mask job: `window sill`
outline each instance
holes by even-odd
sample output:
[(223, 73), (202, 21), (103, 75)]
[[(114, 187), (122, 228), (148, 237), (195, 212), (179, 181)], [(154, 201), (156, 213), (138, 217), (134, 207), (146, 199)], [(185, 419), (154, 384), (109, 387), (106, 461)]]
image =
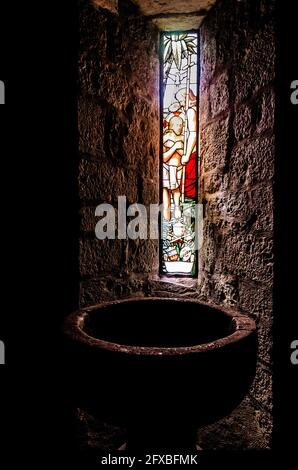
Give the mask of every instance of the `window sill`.
[(165, 286), (166, 288), (166, 285), (173, 286), (183, 287), (188, 289), (192, 289), (196, 290), (198, 284), (198, 280), (197, 278), (193, 278), (180, 276), (175, 276), (157, 275), (153, 275), (155, 276), (151, 276), (149, 280), (153, 282), (157, 282)]

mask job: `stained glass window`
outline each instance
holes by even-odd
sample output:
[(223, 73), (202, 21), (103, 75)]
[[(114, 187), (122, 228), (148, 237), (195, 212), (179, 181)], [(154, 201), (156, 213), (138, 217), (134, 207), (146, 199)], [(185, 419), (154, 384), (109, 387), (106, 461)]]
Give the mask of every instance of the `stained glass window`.
[(161, 87), (162, 127), (161, 163), (162, 169), (162, 200), (163, 206), (161, 252), (162, 259), (161, 264), (162, 273), (172, 275), (185, 275), (192, 276), (196, 275), (197, 259), (195, 237), (195, 214), (198, 190), (198, 152), (197, 119), (198, 69), (198, 33), (192, 32), (164, 33), (161, 39), (162, 65), (161, 70), (162, 74)]

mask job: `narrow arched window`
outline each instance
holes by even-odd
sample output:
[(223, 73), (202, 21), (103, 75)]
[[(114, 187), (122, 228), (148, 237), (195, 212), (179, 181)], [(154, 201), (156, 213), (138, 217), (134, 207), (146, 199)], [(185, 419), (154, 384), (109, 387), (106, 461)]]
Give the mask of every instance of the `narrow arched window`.
[(163, 214), (161, 228), (161, 270), (162, 274), (182, 276), (195, 276), (197, 272), (196, 227), (196, 206), (198, 195), (198, 85), (199, 78), (198, 55), (198, 34), (195, 30), (186, 32), (169, 32), (161, 34), (161, 178), (161, 189), (163, 208)]

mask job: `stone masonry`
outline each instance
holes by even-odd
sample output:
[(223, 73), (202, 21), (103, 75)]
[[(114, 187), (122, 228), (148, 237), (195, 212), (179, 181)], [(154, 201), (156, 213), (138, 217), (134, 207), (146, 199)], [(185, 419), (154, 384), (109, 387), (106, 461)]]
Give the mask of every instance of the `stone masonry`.
[[(126, 195), (128, 204), (138, 202), (147, 205), (159, 202), (159, 68), (158, 31), (150, 19), (143, 16), (134, 4), (126, 0), (117, 2), (117, 8), (99, 7), (86, 0), (79, 1), (80, 21), (78, 121), (79, 129), (79, 164), (78, 185), (80, 200), (81, 232), (80, 243), (81, 305), (86, 306), (100, 301), (133, 295), (149, 295), (195, 297), (205, 301), (237, 308), (254, 317), (258, 325), (259, 345), (259, 362), (256, 380), (245, 403), (229, 418), (200, 432), (200, 442), (204, 448), (234, 448), (270, 447), (272, 420), (272, 381), (271, 376), (273, 259), (274, 106), (275, 102), (274, 85), (275, 51), (274, 44), (274, 0), (221, 0), (208, 14), (201, 27), (200, 142), (200, 201), (204, 206), (204, 243), (199, 255), (199, 276), (197, 280), (172, 280), (159, 278), (158, 242), (146, 240), (97, 240), (94, 231), (97, 220), (94, 213), (97, 205), (104, 202), (117, 206), (117, 196)], [(251, 439), (246, 429), (251, 429)]]
[(253, 316), (258, 324), (259, 350), (259, 366), (255, 382), (250, 393), (257, 421), (264, 434), (269, 445), (271, 432), (272, 392), (271, 356), (272, 344), (273, 239), (273, 214), (274, 140), (274, 108), (275, 102), (274, 83), (275, 59), (273, 1), (245, 1), (223, 0), (208, 15), (201, 28), (201, 96), (200, 115), (201, 179), (201, 196), (205, 211), (203, 246), (200, 255), (200, 267), (199, 292), (207, 300), (229, 306), (234, 306)]

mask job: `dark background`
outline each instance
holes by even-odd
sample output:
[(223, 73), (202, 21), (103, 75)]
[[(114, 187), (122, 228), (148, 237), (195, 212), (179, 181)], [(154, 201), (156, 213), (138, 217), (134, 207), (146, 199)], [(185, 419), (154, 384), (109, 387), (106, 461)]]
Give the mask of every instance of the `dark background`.
[[(67, 418), (67, 399), (61, 386), (61, 371), (59, 367), (59, 333), (62, 318), (78, 306), (78, 276), (77, 255), (78, 225), (76, 183), (77, 159), (76, 126), (76, 79), (77, 21), (75, 1), (26, 4), (19, 2), (8, 5), (0, 3), (0, 78), (6, 85), (6, 105), (0, 108), (1, 196), (1, 233), (2, 237), (0, 339), (5, 342), (7, 365), (0, 368), (0, 401), (2, 437), (0, 443), (0, 462), (7, 456), (8, 468), (12, 467), (16, 459), (20, 463), (30, 463), (33, 468), (49, 463), (68, 467), (75, 452), (72, 448), (74, 428)], [(274, 431), (273, 452), (250, 452), (228, 455), (211, 454), (202, 458), (202, 463), (211, 468), (224, 459), (247, 466), (257, 463), (269, 464), (279, 455), (283, 460), (283, 465), (291, 464), (296, 454), (298, 417), (297, 392), (294, 382), (298, 367), (290, 364), (290, 343), (298, 337), (296, 288), (297, 244), (296, 225), (297, 214), (296, 177), (298, 107), (290, 103), (290, 82), (298, 79), (297, 48), (297, 3), (291, 2), (286, 6), (279, 1), (277, 11), (278, 60), (277, 65), (277, 143), (275, 195), (276, 205), (275, 227), (276, 257), (274, 342)]]
[(289, 346), (298, 335), (298, 323), (296, 310), (297, 300), (296, 294), (297, 290), (296, 281), (297, 252), (296, 243), (297, 185), (296, 179), (297, 165), (296, 159), (298, 143), (297, 139), (298, 107), (291, 104), (288, 91), (293, 80), (297, 80), (298, 74), (298, 61), (294, 58), (297, 47), (297, 16), (298, 6), (296, 2), (290, 2), (287, 9), (280, 0), (277, 4), (277, 27), (278, 49), (277, 74), (277, 105), (276, 128), (277, 138), (276, 183), (275, 193), (276, 203), (275, 226), (276, 261), (274, 335), (274, 410), (275, 420), (274, 445), (287, 460), (297, 455), (297, 427), (298, 421), (297, 386), (298, 368), (289, 362)]

